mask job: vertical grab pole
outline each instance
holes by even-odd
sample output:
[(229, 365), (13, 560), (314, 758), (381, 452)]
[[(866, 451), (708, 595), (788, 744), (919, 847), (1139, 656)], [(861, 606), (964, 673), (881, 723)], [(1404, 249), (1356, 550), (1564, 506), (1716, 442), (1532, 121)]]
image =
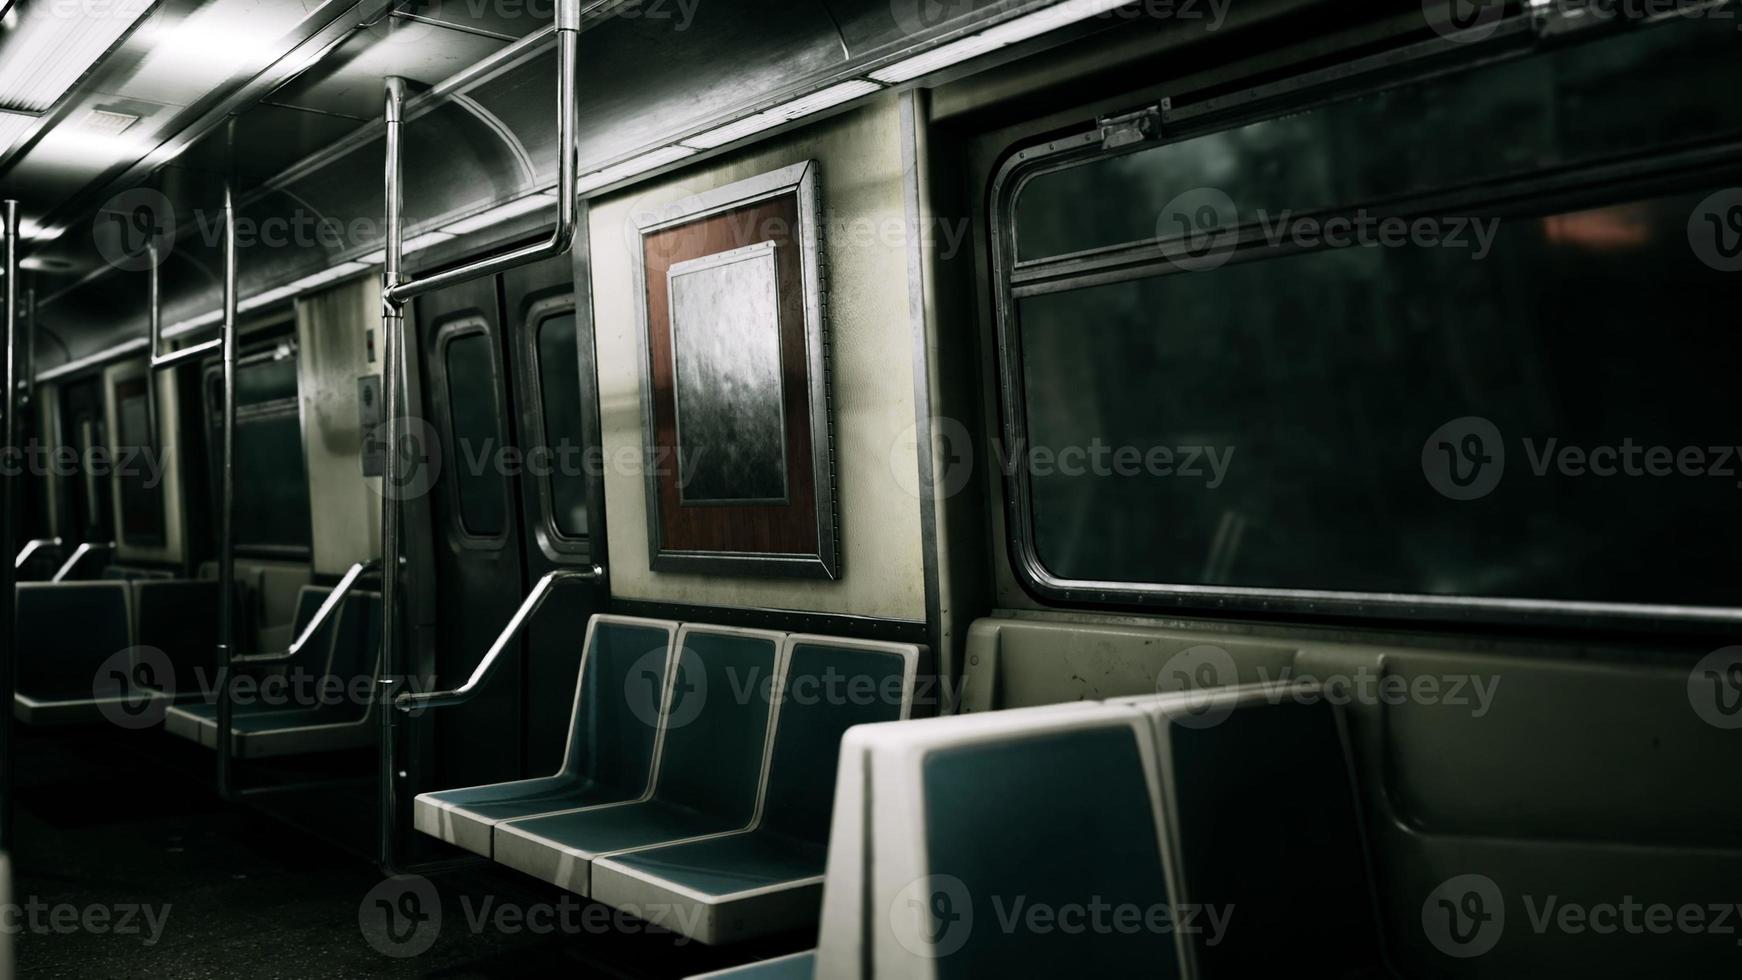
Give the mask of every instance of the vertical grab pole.
[(384, 409), (387, 431), (381, 491), (381, 574), (382, 580), (381, 679), (376, 712), (379, 719), (379, 861), (389, 873), (401, 866), (397, 828), (400, 777), (396, 763), (397, 712), (393, 708), (395, 685), (404, 668), (400, 658), (401, 601), (400, 592), (401, 512), (398, 489), (403, 483), (401, 441), (404, 437), (404, 313), (402, 304), (391, 298), (390, 290), (402, 281), (403, 233), (400, 137), (405, 90), (404, 79), (390, 76), (385, 81), (385, 226), (382, 323)]
[[(19, 475), (0, 475), (0, 555), (7, 560), (0, 560), (0, 631), (0, 849), (9, 849), (12, 841), (13, 733), (12, 705), (15, 688), (15, 602), (16, 570), (10, 557), (15, 551), (16, 486)], [(18, 201), (8, 200), (3, 204), (5, 228), (4, 258), (5, 324), (5, 394), (0, 408), (4, 414), (0, 421), (0, 447), (9, 459), (14, 453), (16, 432), (17, 380), (16, 338), (19, 302), (19, 273), (18, 252), (20, 233)]]
[[(220, 684), (216, 723), (217, 747), (217, 784), (220, 796), (225, 800), (234, 799), (232, 737), (233, 724), (232, 673), (235, 649), (234, 478), (237, 345), (237, 298), (238, 275), (235, 201), (234, 124), (232, 120), (230, 156), (232, 162), (224, 184), (223, 318), (220, 350), (222, 379), (222, 413), (218, 526), (219, 602), (218, 673)], [(155, 271), (152, 278), (154, 293), (158, 285)], [(159, 317), (157, 302), (153, 302), (154, 317)]]

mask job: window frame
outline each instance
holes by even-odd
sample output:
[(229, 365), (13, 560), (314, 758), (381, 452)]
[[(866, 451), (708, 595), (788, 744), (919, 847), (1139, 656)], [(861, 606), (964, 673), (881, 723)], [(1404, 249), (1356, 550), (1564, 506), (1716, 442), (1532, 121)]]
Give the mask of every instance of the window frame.
[[(313, 499), (307, 455), (308, 437), (302, 401), (300, 365), (296, 374), (298, 389), (296, 395), (243, 406), (238, 404), (236, 411), (237, 430), (245, 422), (296, 415), (299, 435), (299, 449), (302, 453), (304, 491), (310, 506), (310, 542), (306, 545), (293, 545), (232, 542), (235, 553), (242, 556), (272, 559), (309, 560), (313, 554)], [(201, 398), (209, 439), (207, 449), (213, 480), (213, 491), (216, 496), (216, 475), (222, 463), (218, 437), (221, 432), (221, 405), (214, 405), (210, 396), (215, 381), (221, 396), (222, 382), (222, 362), (217, 359), (206, 359), (200, 372)], [(249, 338), (252, 342), (240, 351), (236, 364), (237, 370), (262, 362), (287, 357), (296, 361), (302, 354), (294, 336), (283, 335), (267, 339)]]
[[(482, 334), (490, 348), (491, 393), (496, 427), (495, 437), (502, 448), (509, 445), (507, 409), (503, 399), (504, 394), (500, 348), (489, 320), (481, 314), (470, 313), (441, 324), (436, 330), (435, 353), (432, 375), (434, 400), (442, 427), (442, 450), (444, 454), (458, 447), (451, 404), (452, 392), (448, 369), (451, 345), (458, 339)], [(515, 515), (516, 502), (511, 493), (513, 486), (506, 474), (495, 472), (504, 507), (503, 527), (496, 533), (479, 533), (466, 526), (458, 470), (463, 461), (463, 453), (460, 459), (443, 459), (440, 478), (446, 485), (450, 501), (450, 526), (456, 542), (464, 547), (482, 550), (495, 550), (506, 547), (517, 527)]]
[[(1507, 18), (1481, 43), (1435, 38), (1175, 108), (1169, 99), (1149, 107), (1160, 134), (1124, 141), (1110, 140), (1118, 123), (1141, 115), (1107, 117), (1083, 132), (1017, 143), (1006, 151), (989, 187), (988, 240), (998, 434), (1005, 446), (1028, 445), (1026, 395), (1016, 302), (1024, 297), (1185, 272), (1168, 261), (1180, 254), (1177, 240), (1133, 242), (1035, 258), (1019, 257), (1016, 213), (1024, 187), (1038, 176), (1094, 161), (1185, 141), (1456, 71), (1528, 57), (1548, 49), (1537, 40), (1557, 34), (1557, 16), (1525, 15)], [(1333, 618), (1590, 629), (1705, 631), (1742, 624), (1742, 608), (1318, 589), (1129, 582), (1065, 578), (1046, 568), (1036, 545), (1030, 475), (1021, 466), (1000, 476), (1006, 554), (1017, 584), (1045, 604), (1274, 615), (1305, 619)], [(1574, 209), (1583, 197), (1657, 191), (1733, 173), (1742, 141), (1734, 141), (1495, 179), (1461, 190), (1414, 195), (1396, 202), (1352, 200), (1300, 215), (1320, 217), (1357, 211), (1410, 215), (1480, 203), (1489, 214), (1510, 215)], [(1255, 221), (1244, 221), (1234, 239), (1229, 263), (1328, 249), (1268, 245)], [(1595, 40), (1622, 30), (1654, 30), (1653, 23), (1586, 30)]]
[[(577, 358), (573, 368), (579, 375), (583, 402), (580, 408), (584, 427), (587, 416), (585, 396), (587, 390), (586, 373), (591, 364), (580, 317), (580, 309), (573, 294), (565, 293), (533, 302), (522, 317), (521, 352), (524, 365), (525, 412), (532, 446), (550, 450), (548, 423), (544, 407), (543, 362), (539, 343), (542, 331), (549, 322), (566, 314), (574, 317)], [(532, 480), (539, 511), (536, 532), (540, 545), (553, 552), (578, 557), (590, 557), (594, 502), (588, 486), (588, 529), (577, 536), (564, 531), (556, 521), (553, 481), (559, 476), (551, 472)], [(592, 482), (590, 474), (582, 474), (579, 478)], [(592, 447), (583, 445), (583, 453)]]

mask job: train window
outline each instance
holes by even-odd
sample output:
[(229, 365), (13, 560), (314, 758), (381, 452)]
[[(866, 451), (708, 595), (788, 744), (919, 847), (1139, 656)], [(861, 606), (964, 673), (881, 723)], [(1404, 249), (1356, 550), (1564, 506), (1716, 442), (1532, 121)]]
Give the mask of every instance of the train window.
[[(310, 501), (303, 443), (295, 348), (288, 343), (246, 352), (238, 360), (236, 375), (235, 485), (233, 534), (237, 550), (246, 552), (306, 554), (312, 541)], [(214, 434), (211, 444), (214, 479), (218, 471), (220, 449), (216, 436), (221, 421), (222, 369), (215, 365), (207, 371), (208, 419)]]
[(583, 472), (568, 465), (586, 445), (580, 375), (580, 354), (575, 313), (571, 310), (545, 317), (536, 325), (537, 367), (543, 437), (556, 462), (545, 470), (551, 517), (557, 532), (567, 538), (584, 538), (587, 534), (587, 484)]
[(165, 541), (165, 503), (163, 486), (150, 467), (136, 463), (127, 466), (126, 461), (156, 458), (160, 444), (152, 425), (154, 418), (150, 401), (149, 375), (117, 381), (114, 388), (117, 422), (117, 434), (123, 465), (117, 465), (122, 534), (128, 543), (138, 545), (162, 545)]
[[(1737, 604), (1742, 529), (1731, 519), (1742, 467), (1735, 458), (1729, 372), (1742, 350), (1723, 253), (1699, 246), (1702, 213), (1742, 226), (1742, 197), (1719, 161), (1737, 150), (1704, 138), (1742, 136), (1742, 115), (1728, 96), (1738, 80), (1737, 40), (1697, 29), (1661, 28), (1463, 73), (1455, 109), (1392, 92), (1119, 157), (1092, 153), (1016, 164), (1000, 181), (1017, 189), (997, 217), (1030, 247), (1078, 255), (1002, 263), (1006, 466), (1011, 481), (1013, 542), (1031, 586), (1048, 597), (1190, 602), (1210, 593), (1229, 606), (1445, 610), (1481, 606), (1500, 614), (1603, 610), (1692, 616)], [(1200, 197), (1183, 218), (1225, 195), (1267, 210), (1208, 222), (1179, 243), (1156, 245), (1154, 218), (1181, 194)], [(1421, 189), (1405, 177), (1480, 178), (1439, 211), (1365, 209), (1371, 200)], [(1638, 86), (1673, 85), (1647, 124), (1632, 91), (1583, 81), (1618, 64), (1658, 66)], [(1501, 127), (1475, 140), (1468, 125), (1419, 126), (1423, 114), (1442, 110)], [(1146, 234), (1113, 267), (1080, 250)], [(1133, 186), (1152, 207), (1148, 227), (1121, 218)], [(1627, 168), (1566, 165), (1625, 147)], [(1528, 147), (1520, 158), (1482, 158), (1488, 148)], [(1336, 205), (1307, 222), (1277, 217)], [(1055, 169), (1023, 187), (1023, 167)]]
[[(1742, 134), (1742, 100), (1688, 99), (1685, 93), (1721, 91), (1735, 84), (1734, 64), (1742, 55), (1742, 34), (1707, 22), (1635, 33), (1607, 42), (1572, 47), (1471, 72), (1450, 73), (1288, 115), (1033, 176), (1024, 188), (1017, 223), (1019, 254), (1028, 259), (1124, 244), (1173, 232), (1169, 204), (1184, 192), (1214, 186), (1235, 204), (1241, 219), (1380, 200), (1613, 157), (1645, 145), (1661, 146)], [(1618, 88), (1615, 77), (1635, 80)]]
[(494, 537), (505, 533), (507, 502), (505, 488), (499, 475), (491, 467), (470, 465), (469, 460), (486, 458), (493, 448), (501, 445), (496, 379), (494, 375), (495, 354), (489, 334), (480, 329), (451, 333), (446, 339), (443, 356), (447, 393), (447, 412), (451, 429), (449, 450), (456, 454), (451, 469), (455, 476), (460, 522), (464, 532), (478, 537)]

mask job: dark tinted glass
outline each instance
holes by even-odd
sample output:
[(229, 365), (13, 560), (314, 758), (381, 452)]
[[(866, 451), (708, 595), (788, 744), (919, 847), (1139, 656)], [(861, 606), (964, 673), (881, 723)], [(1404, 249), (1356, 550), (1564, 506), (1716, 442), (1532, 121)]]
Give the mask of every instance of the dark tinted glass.
[[(447, 344), (445, 356), (447, 380), (448, 410), (452, 427), (448, 458), (456, 480), (461, 523), (468, 533), (484, 536), (500, 535), (505, 529), (507, 503), (503, 477), (488, 464), (502, 445), (494, 371), (494, 350), (488, 334), (476, 332), (452, 338)], [(472, 465), (480, 459), (485, 465)]]
[(298, 395), (297, 364), (296, 358), (286, 351), (261, 359), (239, 364), (236, 377), (238, 407), (246, 407), (281, 400), (296, 399)]
[(163, 461), (156, 434), (152, 429), (147, 380), (142, 377), (116, 383), (114, 391), (116, 401), (118, 452), (114, 463), (119, 476), (123, 532), (130, 542), (136, 544), (163, 544), (164, 537)]
[(235, 449), (236, 453), (235, 538), (238, 546), (308, 547), (311, 539), (310, 507), (299, 414), (292, 410), (244, 417), (238, 412)]
[(1441, 189), (1631, 153), (1641, 146), (1686, 144), (1742, 134), (1742, 101), (1731, 96), (1742, 82), (1742, 36), (1731, 19), (1694, 19), (1487, 67), (1460, 71), (1295, 114), (1038, 176), (1022, 191), (1017, 218), (1019, 254), (1028, 259), (1178, 234), (1174, 210), (1190, 202), (1193, 213), (1204, 202), (1181, 195), (1209, 187), (1227, 196), (1215, 209), (1221, 223), (1260, 218)]
[(1722, 253), (1689, 246), (1728, 221), (1728, 243), (1742, 252), (1742, 192), (1715, 211), (1707, 189), (1547, 217), (1504, 219), (1484, 255), (1472, 229), (1465, 247), (1373, 247), (1321, 251), (1030, 298), (1019, 302), (1035, 543), (1042, 562), (1055, 574), (1073, 579), (1737, 606), (1742, 528), (1734, 519), (1742, 472), (1735, 454), (1734, 366), (1742, 355), (1734, 273), (1717, 272)]
[(578, 343), (575, 318), (572, 312), (544, 319), (539, 325), (537, 337), (539, 385), (545, 439), (554, 456), (555, 464), (549, 468), (548, 484), (553, 519), (559, 532), (568, 537), (584, 537), (587, 533), (587, 484), (582, 467), (578, 466), (585, 443)]

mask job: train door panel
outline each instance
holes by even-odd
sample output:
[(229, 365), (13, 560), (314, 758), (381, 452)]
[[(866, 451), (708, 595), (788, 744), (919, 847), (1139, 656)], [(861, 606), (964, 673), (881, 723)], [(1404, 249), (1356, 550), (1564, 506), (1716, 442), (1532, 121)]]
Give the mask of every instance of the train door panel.
[[(504, 274), (503, 297), (520, 448), (524, 450), (518, 484), (525, 521), (520, 542), (530, 583), (553, 569), (590, 565), (596, 554), (589, 525), (596, 467), (589, 451), (596, 445), (591, 330), (577, 310), (573, 262), (565, 256)], [(569, 584), (544, 605), (527, 631), (521, 663), (527, 767), (531, 775), (552, 772), (560, 766), (587, 621), (603, 604), (596, 586)]]
[[(520, 510), (514, 473), (500, 463), (512, 449), (513, 428), (507, 410), (497, 280), (487, 279), (443, 290), (418, 300), (415, 312), (427, 396), (423, 437), (434, 441), (428, 489), (433, 543), (433, 568), (409, 570), (411, 575), (433, 574), (436, 623), (433, 640), (434, 682), (441, 688), (462, 684), (515, 611), (525, 591)], [(445, 710), (434, 732), (435, 785), (454, 786), (517, 778), (521, 773), (519, 684), (500, 674), (468, 704)]]

